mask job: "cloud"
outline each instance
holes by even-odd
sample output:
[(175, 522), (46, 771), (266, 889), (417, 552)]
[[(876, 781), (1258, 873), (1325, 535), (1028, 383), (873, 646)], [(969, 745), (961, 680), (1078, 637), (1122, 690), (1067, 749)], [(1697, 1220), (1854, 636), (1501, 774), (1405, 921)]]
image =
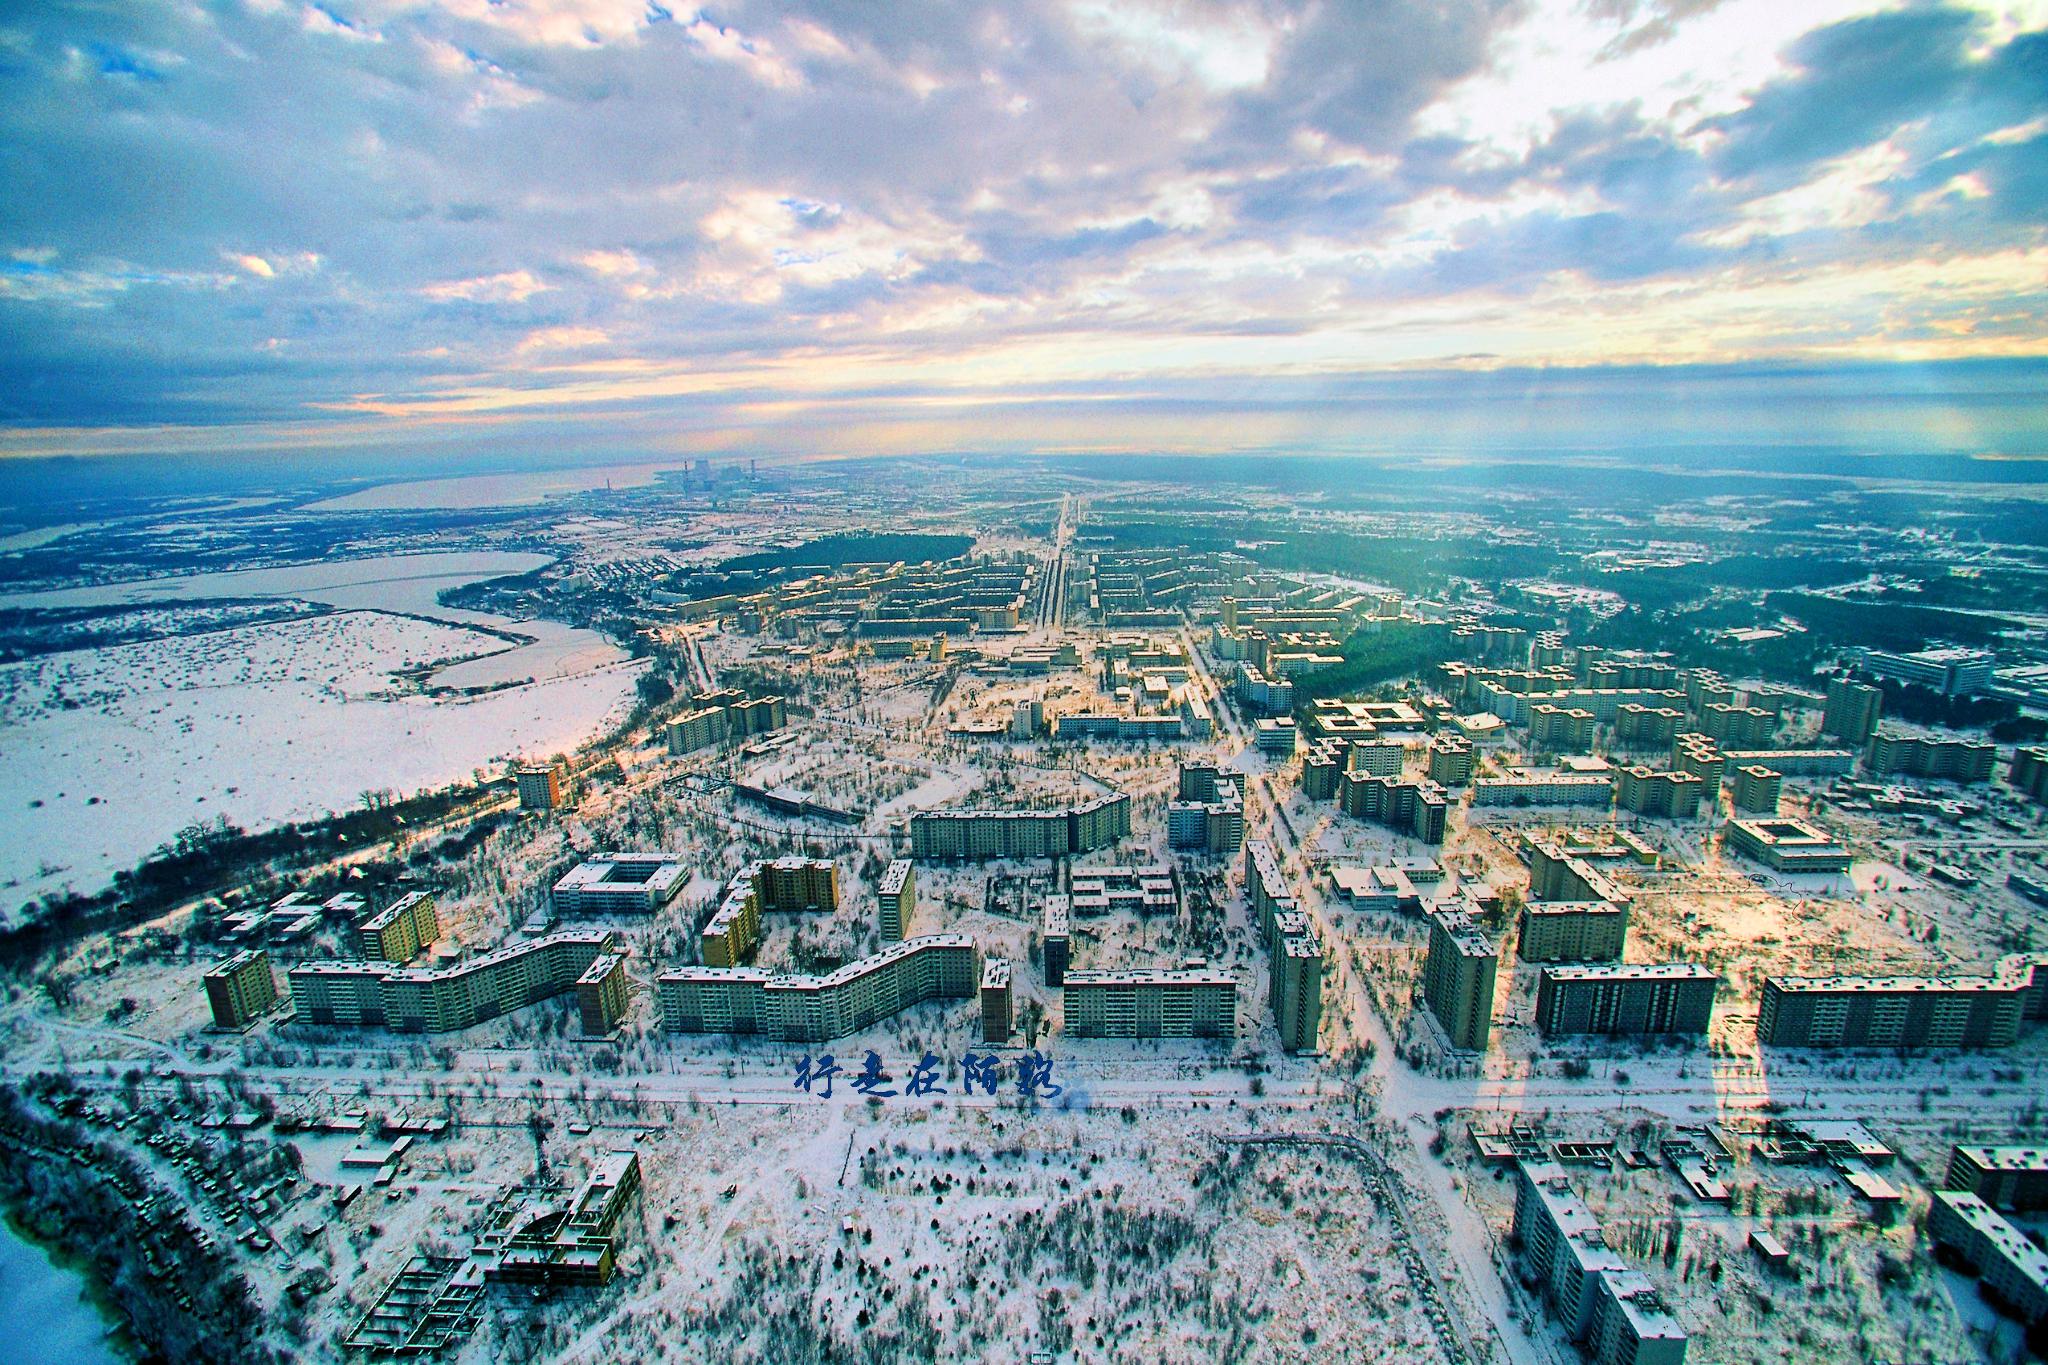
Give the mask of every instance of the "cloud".
[(424, 297), (441, 302), (456, 301), (499, 303), (520, 303), (553, 287), (528, 270), (522, 269), (466, 279), (439, 282), (423, 286), (417, 291)]
[(517, 354), (526, 355), (542, 351), (577, 349), (603, 345), (611, 340), (607, 331), (587, 326), (559, 325), (532, 330), (523, 337), (516, 348)]

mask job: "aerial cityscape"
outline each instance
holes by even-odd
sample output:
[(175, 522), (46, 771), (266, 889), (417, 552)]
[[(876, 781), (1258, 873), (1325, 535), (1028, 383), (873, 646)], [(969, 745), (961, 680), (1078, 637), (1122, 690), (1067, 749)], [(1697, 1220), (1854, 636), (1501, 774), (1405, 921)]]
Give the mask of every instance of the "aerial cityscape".
[(27, 1362), (1362, 1361), (1624, 1365), (2048, 1360), (2048, 71), (2048, 10), (2037, 4), (1063, 4), (681, 9), (639, 0), (144, 0), (0, 14), (0, 928), (0, 1358)]

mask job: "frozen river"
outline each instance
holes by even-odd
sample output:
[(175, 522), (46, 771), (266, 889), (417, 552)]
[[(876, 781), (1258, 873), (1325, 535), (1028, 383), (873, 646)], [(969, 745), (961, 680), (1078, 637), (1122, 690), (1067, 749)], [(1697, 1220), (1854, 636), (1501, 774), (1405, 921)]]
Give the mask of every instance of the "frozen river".
[[(0, 913), (64, 887), (89, 894), (192, 823), (221, 815), (250, 830), (354, 805), (367, 790), (414, 793), (514, 759), (570, 750), (607, 726), (629, 706), (640, 666), (590, 630), (444, 608), (435, 598), (445, 588), (543, 567), (544, 555), (481, 552), (385, 557), (97, 586), (0, 598), (0, 606), (66, 607), (239, 598), (298, 599), (335, 607), (334, 614), (47, 656), (0, 667), (0, 717), (9, 762), (0, 765)], [(424, 669), (436, 685), (499, 688), (469, 699), (429, 699), (393, 678), (400, 669)], [(493, 632), (515, 632), (531, 642), (514, 643)]]

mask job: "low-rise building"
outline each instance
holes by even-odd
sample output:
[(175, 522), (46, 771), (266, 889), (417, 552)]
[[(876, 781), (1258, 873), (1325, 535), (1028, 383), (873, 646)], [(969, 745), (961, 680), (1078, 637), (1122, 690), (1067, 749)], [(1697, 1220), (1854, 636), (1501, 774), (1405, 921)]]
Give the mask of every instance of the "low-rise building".
[(569, 916), (601, 914), (652, 914), (663, 908), (690, 880), (680, 853), (608, 851), (597, 853), (561, 877), (552, 887), (551, 904), (557, 915)]
[(822, 976), (774, 974), (748, 967), (698, 967), (674, 969), (655, 978), (663, 1025), (670, 1032), (722, 1032), (763, 1035), (779, 1042), (824, 1042), (863, 1030), (915, 1004), (934, 999), (967, 999), (975, 996), (980, 980), (979, 955), (972, 939), (963, 933), (910, 937)]
[(1836, 873), (1848, 871), (1854, 856), (1823, 831), (1806, 822), (1788, 817), (1754, 820), (1732, 818), (1724, 826), (1725, 847), (1779, 871), (1791, 873)]
[(1070, 960), (1070, 908), (1065, 895), (1048, 895), (1042, 908), (1041, 939), (1045, 980), (1048, 986), (1059, 987), (1063, 984)]

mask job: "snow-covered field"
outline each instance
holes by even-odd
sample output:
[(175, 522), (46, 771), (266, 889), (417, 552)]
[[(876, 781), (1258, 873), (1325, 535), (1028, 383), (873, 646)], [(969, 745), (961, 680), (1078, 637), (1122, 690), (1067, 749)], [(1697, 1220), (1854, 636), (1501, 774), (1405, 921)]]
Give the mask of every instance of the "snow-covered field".
[(0, 723), (6, 727), (8, 763), (0, 766), (0, 886), (7, 911), (62, 886), (89, 893), (193, 822), (221, 815), (251, 829), (353, 805), (365, 790), (417, 791), (468, 775), (505, 757), (566, 751), (590, 736), (631, 698), (634, 666), (612, 662), (463, 701), (435, 701), (394, 691), (392, 671), (504, 649), (502, 639), (458, 626), (361, 610), (327, 616), (63, 654), (0, 668)]

